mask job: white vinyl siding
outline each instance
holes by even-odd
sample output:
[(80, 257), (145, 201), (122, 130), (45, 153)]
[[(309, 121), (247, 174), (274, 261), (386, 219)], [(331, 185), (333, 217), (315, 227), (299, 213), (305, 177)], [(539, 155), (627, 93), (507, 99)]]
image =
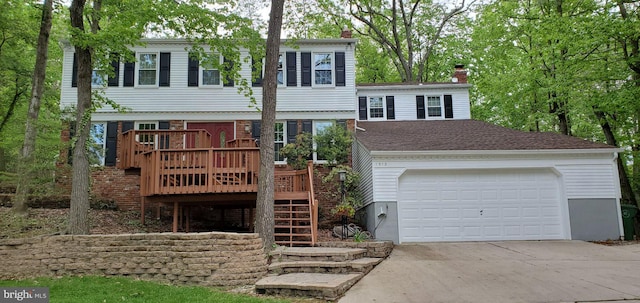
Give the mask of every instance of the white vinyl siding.
[(363, 146), (356, 141), (353, 145), (353, 169), (360, 174), (360, 183), (358, 187), (363, 195), (363, 201), (365, 205), (373, 202), (373, 183), (372, 158), (368, 150)]
[[(137, 47), (132, 50), (139, 52), (171, 52), (170, 81), (171, 87), (163, 88), (161, 95), (155, 90), (134, 90), (130, 87), (109, 87), (104, 89), (104, 96), (131, 110), (126, 113), (120, 113), (108, 106), (98, 109), (94, 116), (107, 116), (109, 120), (131, 120), (148, 114), (150, 119), (159, 119), (152, 116), (165, 114), (170, 120), (180, 116), (188, 120), (199, 119), (209, 120), (218, 113), (224, 113), (223, 119), (259, 119), (259, 114), (254, 107), (250, 107), (250, 98), (238, 93), (237, 87), (222, 87), (213, 94), (208, 89), (196, 89), (188, 86), (188, 50), (184, 50), (189, 44), (157, 44), (149, 43), (147, 48)], [(346, 48), (346, 43), (318, 44), (307, 44), (299, 42), (297, 48), (282, 46), (281, 53), (296, 52), (296, 64), (297, 86), (281, 86), (278, 92), (277, 119), (300, 119), (300, 112), (310, 119), (352, 119), (355, 111), (355, 62), (353, 48)], [(345, 52), (346, 86), (316, 87), (301, 87), (301, 52), (319, 53), (324, 51), (334, 53), (338, 51)], [(65, 48), (63, 75), (61, 90), (61, 107), (75, 106), (77, 89), (71, 86), (73, 48)], [(241, 60), (240, 77), (251, 81), (251, 60)], [(262, 107), (262, 87), (253, 87), (253, 95), (256, 99), (258, 109)], [(124, 73), (124, 63), (121, 63), (119, 79), (122, 84)], [(240, 58), (245, 58), (250, 54), (243, 52)], [(309, 102), (309, 100), (320, 100), (323, 102)], [(234, 112), (233, 117), (229, 117), (229, 112)]]
[[(439, 120), (444, 119), (444, 102), (443, 95), (452, 95), (453, 119), (471, 119), (469, 98), (468, 87), (464, 87), (460, 84), (448, 84), (448, 88), (436, 85), (426, 85), (418, 89), (389, 89), (366, 87), (358, 90), (357, 95), (366, 97), (371, 96), (394, 96), (395, 121), (417, 120), (416, 101), (416, 96), (419, 95), (425, 96), (425, 112), (426, 120)], [(440, 96), (441, 111), (441, 115), (430, 117), (427, 112), (428, 96)], [(355, 102), (357, 105), (357, 98)]]
[(566, 191), (567, 199), (594, 198), (606, 198), (617, 197), (617, 191), (616, 178), (613, 166), (605, 164), (597, 165), (583, 165), (561, 165), (556, 168), (563, 174)]

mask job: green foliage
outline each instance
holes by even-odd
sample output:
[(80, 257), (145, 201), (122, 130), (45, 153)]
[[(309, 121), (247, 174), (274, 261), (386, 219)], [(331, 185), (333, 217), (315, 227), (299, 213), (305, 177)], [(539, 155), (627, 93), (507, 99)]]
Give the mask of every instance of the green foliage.
[(353, 241), (359, 243), (364, 242), (371, 239), (371, 237), (369, 233), (358, 228), (354, 231), (353, 237)]
[[(359, 173), (354, 171), (350, 166), (344, 165), (339, 165), (332, 168), (328, 174), (322, 178), (322, 182), (327, 186), (327, 192), (330, 196), (326, 198), (334, 200), (340, 200), (340, 202), (331, 210), (332, 214), (341, 215), (346, 215), (352, 217), (357, 209), (361, 207), (363, 203), (362, 199), (362, 195), (358, 187), (360, 183), (361, 177)], [(344, 185), (339, 179), (339, 175), (341, 171), (345, 171), (345, 176)], [(344, 200), (342, 200), (342, 186), (344, 186)]]
[(311, 156), (313, 149), (313, 143), (312, 136), (308, 133), (302, 133), (297, 135), (295, 143), (290, 143), (281, 148), (280, 153), (282, 156), (286, 158), (287, 164), (291, 166), (294, 170), (301, 170), (307, 168), (307, 159)]
[(149, 302), (166, 303), (174, 302), (178, 303), (187, 302), (202, 303), (206, 302), (235, 303), (242, 302), (247, 303), (270, 302), (275, 303), (279, 302), (283, 303), (291, 301), (288, 300), (229, 293), (205, 287), (189, 286), (171, 286), (158, 283), (118, 277), (104, 277), (85, 276), (81, 277), (71, 277), (41, 278), (21, 280), (10, 280), (0, 281), (0, 286), (9, 287), (27, 286), (42, 287), (49, 287), (51, 302), (83, 303), (88, 302), (134, 302), (145, 303)]
[(333, 125), (321, 130), (314, 138), (316, 145), (316, 151), (318, 155), (318, 159), (324, 159), (330, 164), (344, 164), (348, 163), (353, 139), (351, 133), (344, 127), (334, 122)]

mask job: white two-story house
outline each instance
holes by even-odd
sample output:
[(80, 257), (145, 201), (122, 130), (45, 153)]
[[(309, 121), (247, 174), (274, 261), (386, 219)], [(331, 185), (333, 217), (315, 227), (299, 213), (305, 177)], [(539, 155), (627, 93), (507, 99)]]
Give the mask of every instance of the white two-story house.
[[(358, 212), (376, 238), (397, 242), (562, 239), (602, 240), (619, 238), (622, 234), (619, 205), (620, 194), (616, 161), (618, 148), (556, 134), (515, 131), (471, 119), (467, 73), (462, 66), (457, 66), (450, 83), (355, 84), (355, 39), (335, 39), (283, 41), (279, 64), (275, 144), (277, 151), (303, 131), (315, 134), (332, 123), (344, 124), (355, 133), (352, 167), (362, 175), (361, 189), (365, 206)], [(146, 46), (132, 48), (137, 62), (113, 62), (115, 75), (106, 79), (95, 77), (96, 90), (129, 110), (122, 113), (105, 106), (92, 115), (92, 137), (95, 142), (95, 159), (99, 167), (93, 173), (93, 194), (116, 200), (120, 209), (136, 209), (151, 205), (163, 205), (174, 213), (174, 230), (188, 229), (188, 218), (207, 213), (192, 206), (207, 207), (220, 228), (228, 228), (228, 221), (241, 229), (251, 229), (255, 205), (257, 148), (254, 142), (259, 138), (260, 114), (237, 89), (237, 80), (224, 79), (218, 70), (189, 56), (190, 43), (183, 40), (146, 40)], [(313, 174), (276, 175), (276, 206), (284, 204), (283, 212), (290, 213), (275, 233), (293, 244), (313, 243), (312, 239), (295, 238), (295, 234), (307, 235), (306, 228), (317, 229), (318, 205), (309, 191)], [(76, 104), (74, 50), (69, 45), (65, 48), (61, 103), (64, 108)], [(261, 105), (261, 79), (251, 81), (252, 65), (249, 60), (241, 62), (240, 76), (252, 84), (258, 109)], [(302, 207), (309, 212), (307, 222), (293, 216)], [(276, 165), (286, 164), (276, 151)], [(313, 161), (321, 164), (323, 159), (314, 154)], [(293, 184), (305, 184), (294, 190)]]

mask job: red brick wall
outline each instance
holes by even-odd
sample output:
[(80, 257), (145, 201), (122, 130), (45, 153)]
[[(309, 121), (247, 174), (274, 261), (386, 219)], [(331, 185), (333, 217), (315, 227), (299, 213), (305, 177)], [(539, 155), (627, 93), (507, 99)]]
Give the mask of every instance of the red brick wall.
[(116, 201), (118, 208), (122, 210), (126, 210), (139, 209), (141, 200), (139, 188), (140, 184), (140, 176), (136, 174), (125, 174), (124, 170), (121, 170), (114, 167), (100, 167), (92, 172), (92, 194), (98, 198), (107, 199)]

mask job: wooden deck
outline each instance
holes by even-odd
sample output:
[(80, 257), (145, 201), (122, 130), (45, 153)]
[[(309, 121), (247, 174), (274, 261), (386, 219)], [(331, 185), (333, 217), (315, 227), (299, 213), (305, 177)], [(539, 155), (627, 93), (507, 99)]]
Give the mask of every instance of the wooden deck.
[[(227, 142), (228, 148), (211, 148), (202, 146), (211, 144), (211, 136), (204, 130), (155, 130), (151, 131), (129, 131), (123, 134), (120, 141), (124, 143), (120, 151), (121, 159), (117, 166), (122, 169), (140, 168), (141, 221), (144, 225), (145, 208), (151, 203), (173, 207), (173, 232), (177, 232), (185, 221), (183, 230), (188, 231), (190, 207), (212, 203), (230, 205), (236, 204), (243, 207), (255, 207), (255, 198), (258, 190), (259, 162), (259, 149), (253, 139), (240, 139)], [(284, 236), (276, 241), (282, 245), (313, 245), (317, 240), (318, 206), (314, 196), (313, 185), (313, 165), (310, 160), (307, 169), (295, 171), (276, 171), (273, 178), (276, 210), (276, 236)]]

